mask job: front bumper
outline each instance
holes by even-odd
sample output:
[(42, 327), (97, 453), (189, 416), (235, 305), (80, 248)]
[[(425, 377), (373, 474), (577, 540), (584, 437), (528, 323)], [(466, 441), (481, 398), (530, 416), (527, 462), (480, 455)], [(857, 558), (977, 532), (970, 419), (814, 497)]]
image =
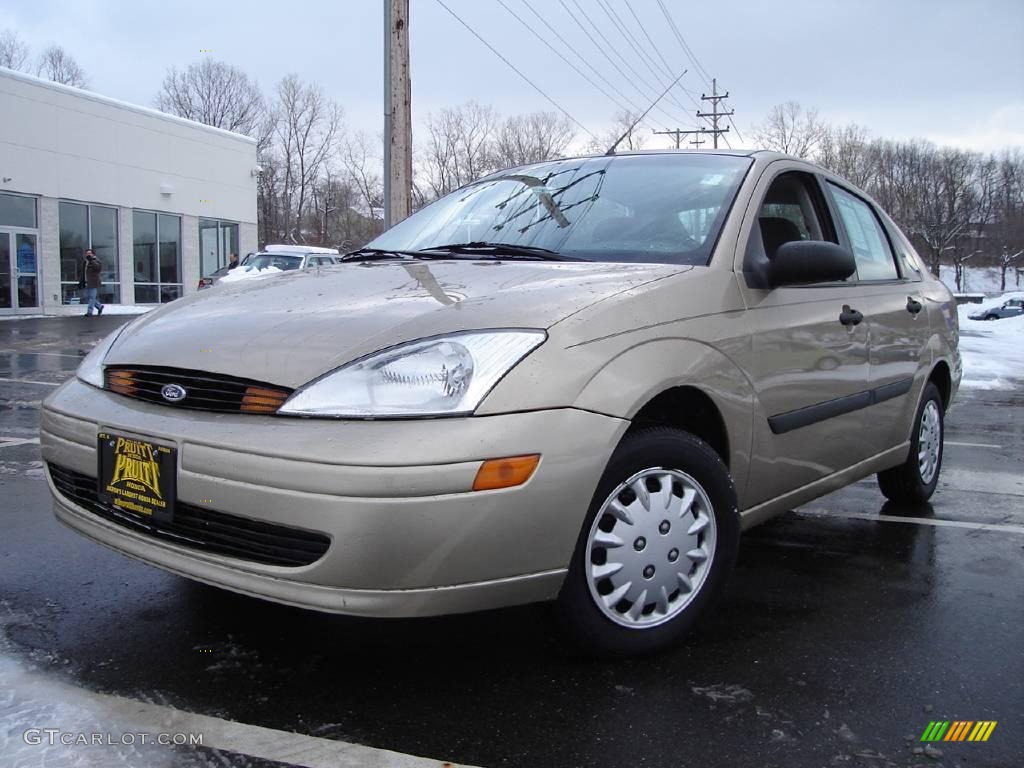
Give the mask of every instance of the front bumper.
[[(571, 408), (483, 417), (408, 421), (343, 421), (212, 414), (148, 404), (96, 389), (73, 379), (57, 390), (43, 405), (41, 439), (43, 460), (95, 478), (97, 471), (97, 434), (100, 430), (156, 439), (178, 446), (178, 500), (237, 516), (324, 533), (332, 540), (325, 555), (309, 566), (279, 567), (199, 551), (124, 528), (84, 509), (58, 493), (48, 472), (57, 518), (86, 537), (169, 571), (239, 592), (319, 610), (374, 616), (403, 616), (451, 613), (550, 599), (557, 594), (598, 479), (629, 422)], [(526, 485), (497, 491), (471, 492), (472, 482), (483, 459), (540, 452), (541, 464)]]

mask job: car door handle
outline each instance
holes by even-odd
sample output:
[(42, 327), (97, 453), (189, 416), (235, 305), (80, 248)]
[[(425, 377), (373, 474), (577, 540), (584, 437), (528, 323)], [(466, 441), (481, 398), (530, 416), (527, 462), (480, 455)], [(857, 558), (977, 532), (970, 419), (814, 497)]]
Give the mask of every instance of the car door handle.
[(913, 315), (916, 315), (921, 312), (923, 308), (923, 304), (912, 297), (908, 297), (906, 307), (907, 311)]
[(844, 305), (840, 314), (839, 319), (840, 323), (846, 326), (854, 326), (859, 324), (863, 319), (863, 314), (857, 310), (853, 309), (848, 305)]

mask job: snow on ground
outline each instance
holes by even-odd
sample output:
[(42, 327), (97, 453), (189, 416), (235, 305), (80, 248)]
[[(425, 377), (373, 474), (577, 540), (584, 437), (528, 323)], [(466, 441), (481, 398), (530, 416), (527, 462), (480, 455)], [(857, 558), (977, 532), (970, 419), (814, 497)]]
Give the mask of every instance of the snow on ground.
[(961, 386), (965, 388), (1011, 390), (1019, 387), (1024, 376), (1024, 316), (989, 321), (971, 320), (967, 315), (991, 306), (998, 306), (1010, 298), (1024, 298), (1024, 292), (1011, 292), (985, 302), (981, 305), (967, 304), (958, 307), (961, 336), (959, 346), (963, 361), (963, 378)]
[[(968, 262), (965, 266), (964, 278), (959, 293), (999, 293), (1004, 289), (1001, 289), (1001, 271), (999, 267), (974, 267)], [(951, 291), (956, 292), (955, 270), (953, 265), (941, 265), (939, 277)], [(1006, 284), (1008, 290), (1014, 290), (1020, 287), (1024, 287), (1024, 278), (1023, 276), (1019, 287), (1016, 282), (1017, 278), (1012, 266), (1006, 273)]]
[[(153, 306), (120, 305), (118, 304), (104, 304), (104, 316), (119, 315), (125, 315), (127, 316), (143, 314), (157, 308)], [(0, 316), (0, 321), (4, 321), (28, 319), (36, 319), (64, 315), (54, 315), (32, 314), (30, 315), (10, 315)], [(85, 304), (78, 307), (75, 305), (69, 305), (78, 309), (78, 312), (72, 312), (73, 315), (80, 313), (84, 315)]]
[(224, 283), (257, 278), (266, 277), (284, 271), (276, 267), (270, 266), (260, 269), (250, 266), (240, 266), (218, 279), (218, 283)]

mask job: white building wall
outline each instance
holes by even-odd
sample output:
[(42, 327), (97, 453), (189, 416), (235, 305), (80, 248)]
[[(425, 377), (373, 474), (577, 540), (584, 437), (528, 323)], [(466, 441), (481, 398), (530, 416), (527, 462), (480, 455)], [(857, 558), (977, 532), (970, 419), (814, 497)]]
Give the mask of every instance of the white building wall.
[(118, 209), (118, 253), (120, 288), (120, 299), (122, 304), (134, 304), (134, 269), (132, 208), (123, 206)]
[(246, 254), (254, 252), (258, 250), (258, 226), (254, 223), (247, 223), (241, 225), (239, 229), (239, 238), (240, 258), (244, 258)]
[(132, 213), (136, 208), (182, 216), (182, 281), (185, 293), (194, 292), (199, 277), (198, 224), (200, 217), (238, 224), (241, 254), (256, 250), (256, 144), (252, 139), (97, 95), (0, 68), (0, 191), (39, 196), (39, 249), (41, 277), (40, 294), (46, 312), (61, 311), (58, 212), (59, 199), (111, 206), (119, 209), (119, 256), (122, 303), (134, 303)]
[(191, 279), (186, 279), (183, 287), (184, 295), (190, 295), (197, 291), (198, 282), (200, 275), (199, 222), (199, 218), (195, 216), (182, 216), (182, 223), (183, 273), (187, 276), (195, 276)]
[(40, 272), (39, 295), (43, 307), (59, 307), (61, 299), (58, 218), (58, 201), (53, 198), (43, 197), (38, 205), (39, 225), (39, 239), (37, 263)]

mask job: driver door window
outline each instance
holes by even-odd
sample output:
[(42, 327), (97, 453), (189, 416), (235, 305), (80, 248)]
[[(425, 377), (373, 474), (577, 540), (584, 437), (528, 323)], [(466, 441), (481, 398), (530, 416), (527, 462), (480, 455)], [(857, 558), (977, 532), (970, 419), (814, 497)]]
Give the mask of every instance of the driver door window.
[(824, 203), (816, 181), (812, 175), (798, 172), (780, 174), (771, 184), (758, 211), (758, 222), (765, 253), (769, 260), (773, 258), (778, 248), (786, 242), (802, 240), (825, 240), (836, 241), (824, 207)]

